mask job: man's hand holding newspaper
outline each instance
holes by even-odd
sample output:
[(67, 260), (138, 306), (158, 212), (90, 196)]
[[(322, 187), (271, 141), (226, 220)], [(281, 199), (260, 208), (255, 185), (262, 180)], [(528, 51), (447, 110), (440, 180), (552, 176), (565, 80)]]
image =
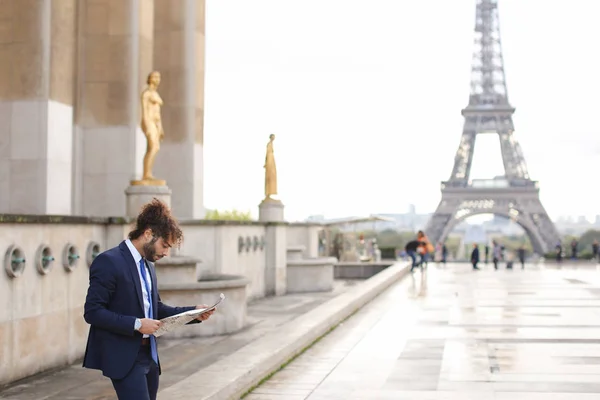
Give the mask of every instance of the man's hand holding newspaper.
[(152, 334), (156, 337), (162, 336), (164, 334), (174, 330), (186, 324), (195, 319), (203, 321), (210, 317), (216, 308), (216, 307), (225, 297), (223, 293), (221, 293), (217, 302), (211, 306), (197, 306), (195, 310), (188, 311), (172, 316), (160, 320), (160, 327)]

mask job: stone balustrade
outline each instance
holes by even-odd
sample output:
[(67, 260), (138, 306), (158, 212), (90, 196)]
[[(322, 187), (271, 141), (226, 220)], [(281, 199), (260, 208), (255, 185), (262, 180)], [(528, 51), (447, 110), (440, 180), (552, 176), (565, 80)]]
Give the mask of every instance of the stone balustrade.
[[(89, 329), (83, 318), (83, 308), (89, 280), (89, 267), (99, 253), (120, 243), (130, 233), (132, 220), (128, 218), (0, 214), (0, 251), (4, 272), (0, 274), (0, 385), (76, 361), (82, 357)], [(289, 246), (301, 258), (316, 252), (318, 225), (226, 221), (182, 220), (181, 224), (185, 239), (179, 253), (174, 253), (168, 264), (160, 262), (156, 265), (162, 300), (167, 304), (178, 305), (208, 304), (214, 302), (222, 291), (227, 297), (210, 320), (202, 324), (186, 327), (169, 337), (223, 334), (241, 329), (246, 323), (246, 303), (270, 295), (309, 290), (330, 290), (333, 278), (332, 261), (318, 262), (299, 259), (286, 264), (286, 250)], [(291, 228), (293, 233), (286, 241), (286, 231)], [(38, 346), (45, 342), (52, 342), (53, 346)], [(277, 288), (269, 290), (269, 280)]]
[(222, 292), (225, 296), (225, 300), (219, 305), (218, 310), (209, 320), (197, 325), (190, 325), (166, 334), (163, 338), (176, 338), (221, 335), (235, 332), (245, 327), (247, 316), (247, 286), (250, 280), (241, 276), (222, 274), (205, 275), (198, 279), (196, 266), (202, 261), (194, 257), (176, 256), (163, 259), (155, 263), (157, 278), (162, 301), (166, 304), (173, 305), (190, 305), (213, 304)]

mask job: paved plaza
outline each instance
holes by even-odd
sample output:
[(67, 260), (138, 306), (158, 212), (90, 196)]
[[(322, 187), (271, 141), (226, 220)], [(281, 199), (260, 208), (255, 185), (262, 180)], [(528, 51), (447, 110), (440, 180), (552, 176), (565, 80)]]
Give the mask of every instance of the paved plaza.
[(517, 400), (577, 400), (600, 399), (600, 271), (592, 264), (582, 264), (578, 267), (526, 266), (525, 270), (495, 270), (489, 265), (475, 272), (466, 264), (452, 264), (442, 267), (432, 264), (422, 273), (418, 271), (396, 284), (248, 395), (244, 400), (320, 400), (351, 399), (436, 400), (440, 399)]

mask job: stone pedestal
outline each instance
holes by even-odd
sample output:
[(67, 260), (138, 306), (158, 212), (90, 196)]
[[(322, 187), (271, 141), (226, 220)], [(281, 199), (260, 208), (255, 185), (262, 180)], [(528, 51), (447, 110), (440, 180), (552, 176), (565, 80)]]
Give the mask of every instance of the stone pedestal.
[(277, 296), (286, 294), (286, 285), (287, 281), (286, 274), (286, 247), (287, 243), (286, 236), (286, 226), (282, 224), (275, 224), (266, 226), (265, 240), (266, 238), (266, 247), (265, 288), (267, 296)]
[(337, 262), (337, 259), (333, 257), (320, 258), (295, 260), (287, 259), (286, 284), (287, 293), (295, 293), (318, 292), (330, 291), (333, 289), (334, 275), (334, 266)]
[(225, 295), (225, 300), (217, 307), (217, 311), (209, 320), (199, 324), (190, 325), (174, 331), (163, 337), (172, 339), (181, 338), (221, 335), (236, 332), (245, 327), (247, 319), (247, 288), (249, 281), (245, 277), (239, 276), (222, 274), (205, 276), (201, 280), (197, 279), (197, 267), (202, 261), (194, 257), (178, 256), (171, 256), (157, 261), (155, 265), (160, 294), (163, 302), (175, 306), (188, 306), (202, 304), (213, 304), (218, 298), (221, 292)]
[(259, 221), (264, 222), (284, 222), (284, 206), (282, 202), (278, 200), (270, 199), (265, 199), (260, 203), (259, 208)]
[(126, 197), (126, 214), (130, 217), (137, 217), (143, 205), (148, 204), (154, 197), (165, 203), (170, 207), (171, 203), (171, 189), (167, 186), (134, 185), (130, 185), (125, 191)]

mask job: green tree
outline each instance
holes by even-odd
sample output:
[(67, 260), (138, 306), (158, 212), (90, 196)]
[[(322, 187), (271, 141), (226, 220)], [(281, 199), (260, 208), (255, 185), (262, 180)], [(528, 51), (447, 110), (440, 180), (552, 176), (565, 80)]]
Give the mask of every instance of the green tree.
[(372, 237), (376, 238), (379, 248), (395, 248), (398, 250), (402, 250), (408, 241), (413, 240), (416, 234), (412, 232), (401, 232), (391, 229), (387, 229), (376, 233), (374, 232), (365, 233), (365, 239)]
[(222, 211), (216, 210), (208, 210), (205, 217), (206, 220), (221, 220), (221, 221), (225, 220), (240, 221), (249, 221), (253, 220), (250, 212), (248, 211), (246, 212), (233, 209), (234, 210), (226, 210)]
[(454, 258), (458, 257), (457, 256), (461, 241), (461, 237), (459, 236), (451, 235), (446, 239), (445, 244), (448, 251), (448, 254)]
[(579, 239), (579, 246), (580, 251), (588, 251), (588, 249), (591, 253), (593, 241), (596, 240), (600, 241), (600, 231), (591, 229), (585, 232)]

